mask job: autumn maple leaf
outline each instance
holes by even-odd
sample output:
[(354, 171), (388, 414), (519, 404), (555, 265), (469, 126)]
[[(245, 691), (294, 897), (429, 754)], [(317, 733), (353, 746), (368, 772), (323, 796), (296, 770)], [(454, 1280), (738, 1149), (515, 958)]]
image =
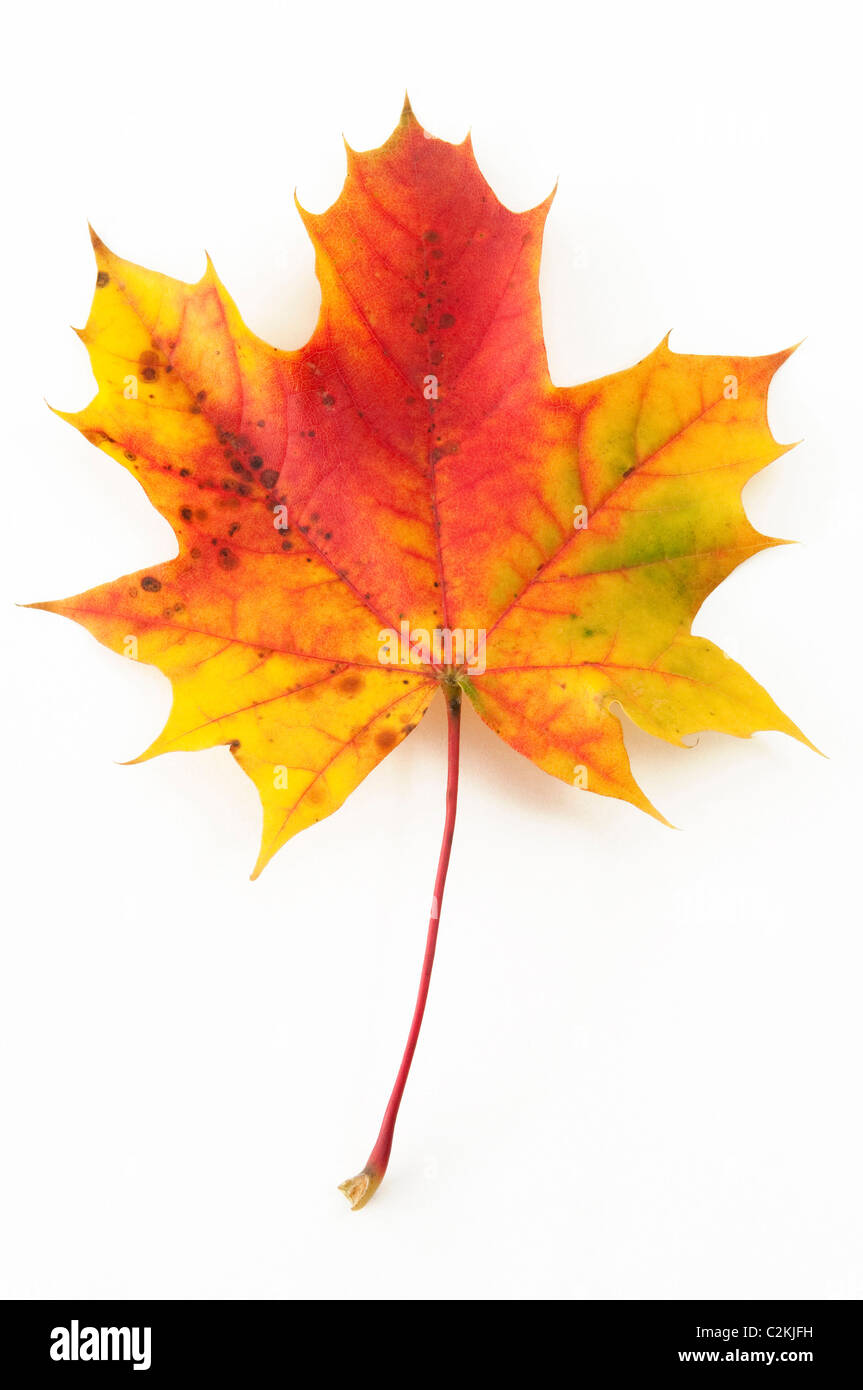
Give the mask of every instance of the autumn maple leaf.
[(287, 839), (336, 810), (357, 785), (415, 726), (440, 688), (450, 717), (447, 817), (420, 991), (408, 1046), (377, 1144), (363, 1173), (343, 1186), (356, 1207), (369, 1199), (382, 1177), (425, 1002), (455, 815), (461, 698), (513, 747), (555, 776), (658, 815), (632, 777), (615, 705), (645, 730), (674, 743), (708, 728), (746, 737), (765, 728), (805, 737), (746, 672), (690, 626), (706, 595), (744, 559), (777, 542), (758, 533), (744, 515), (740, 489), (755, 472), (784, 452), (767, 427), (769, 381), (789, 352), (750, 358), (678, 355), (664, 342), (637, 366), (586, 385), (560, 389), (549, 380), (537, 280), (548, 204), (518, 215), (500, 204), (478, 170), (468, 140), (457, 146), (426, 137), (406, 103), (398, 128), (380, 150), (349, 154), (347, 179), (338, 201), (321, 216), (299, 210), (314, 244), (323, 305), (313, 337), (299, 352), (276, 351), (249, 332), (210, 264), (198, 284), (185, 284), (121, 260), (93, 236), (99, 274), (92, 310), (83, 333), (99, 388), (88, 408), (66, 418), (134, 475), (178, 536), (178, 557), (64, 601), (35, 605), (74, 618), (114, 650), (155, 665), (172, 680), (174, 700), (167, 726), (144, 756), (225, 744), (259, 790), (265, 818), (256, 875)]

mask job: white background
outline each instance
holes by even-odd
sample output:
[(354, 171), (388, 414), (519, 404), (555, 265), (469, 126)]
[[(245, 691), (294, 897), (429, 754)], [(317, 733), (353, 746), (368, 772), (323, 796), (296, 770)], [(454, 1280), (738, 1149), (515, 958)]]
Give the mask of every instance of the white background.
[[(3, 129), (11, 148), (2, 258), (4, 503), (3, 766), (8, 808), (0, 996), (0, 1267), (6, 1296), (304, 1297), (860, 1297), (861, 1293), (859, 690), (860, 381), (858, 48), (844, 4), (421, 5), (89, 4), (19, 6), (7, 15)], [(667, 332), (677, 351), (761, 353), (807, 338), (773, 385), (769, 413), (778, 439), (806, 441), (749, 485), (746, 506), (762, 530), (803, 541), (750, 560), (707, 601), (695, 625), (745, 664), (830, 758), (770, 734), (745, 742), (713, 735), (682, 751), (626, 731), (637, 777), (679, 831), (669, 831), (621, 803), (574, 792), (533, 768), (466, 712), (459, 818), (431, 999), (385, 1185), (370, 1207), (354, 1216), (335, 1185), (362, 1166), (379, 1124), (413, 1006), (443, 811), (445, 723), (440, 704), (335, 816), (295, 841), (250, 885), (259, 827), (256, 793), (224, 749), (120, 767), (152, 739), (169, 711), (169, 682), (108, 652), (71, 622), (11, 605), (74, 592), (173, 555), (173, 536), (129, 476), (44, 407), (80, 408), (94, 390), (85, 351), (65, 325), (86, 320), (94, 275), (85, 219), (122, 255), (190, 280), (201, 274), (205, 246), (253, 329), (282, 346), (299, 346), (314, 326), (318, 301), (311, 251), (291, 198), (320, 211), (337, 196), (345, 169), (341, 132), (359, 149), (381, 143), (397, 120), (406, 85), (423, 124), (455, 141), (471, 126), (482, 171), (511, 208), (532, 206), (561, 178), (547, 230), (541, 285), (552, 376), (564, 385), (634, 364)]]

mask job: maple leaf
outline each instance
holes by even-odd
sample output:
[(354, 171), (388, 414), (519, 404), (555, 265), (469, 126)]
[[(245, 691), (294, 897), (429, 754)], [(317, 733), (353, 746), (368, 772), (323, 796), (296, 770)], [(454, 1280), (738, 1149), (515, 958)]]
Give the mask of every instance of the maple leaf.
[(208, 261), (203, 279), (191, 286), (119, 259), (94, 235), (98, 274), (92, 310), (83, 332), (99, 390), (89, 407), (66, 418), (134, 475), (178, 536), (177, 557), (64, 601), (34, 605), (74, 618), (112, 649), (156, 665), (173, 682), (173, 708), (164, 730), (143, 756), (226, 744), (261, 794), (264, 830), (255, 875), (292, 835), (328, 815), (416, 725), (440, 686), (447, 699), (450, 732), (447, 819), (420, 993), (407, 1049), (379, 1139), (364, 1171), (343, 1187), (356, 1207), (368, 1200), (382, 1177), (425, 1002), (455, 816), (461, 696), (514, 748), (565, 781), (655, 812), (631, 774), (616, 706), (644, 729), (676, 744), (701, 729), (746, 736), (767, 728), (806, 738), (748, 673), (690, 627), (706, 595), (744, 559), (777, 542), (750, 526), (739, 495), (751, 475), (784, 452), (767, 427), (768, 383), (788, 352), (754, 358), (674, 354), (666, 341), (635, 367), (580, 387), (558, 388), (551, 383), (544, 350), (538, 283), (543, 227), (551, 199), (523, 214), (505, 209), (482, 177), (467, 140), (456, 146), (426, 136), (406, 102), (399, 126), (380, 150), (349, 154), (342, 195), (322, 216), (299, 210), (315, 248), (323, 304), (313, 336), (300, 351), (278, 351), (250, 333)]

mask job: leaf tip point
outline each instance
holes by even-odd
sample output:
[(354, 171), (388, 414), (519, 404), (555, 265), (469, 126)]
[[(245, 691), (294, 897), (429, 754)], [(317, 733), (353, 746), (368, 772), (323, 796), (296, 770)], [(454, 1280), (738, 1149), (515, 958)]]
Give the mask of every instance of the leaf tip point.
[(773, 378), (777, 372), (799, 348), (805, 340), (805, 337), (787, 348), (771, 353), (761, 355), (760, 360), (768, 372), (767, 382), (768, 386), (772, 383)]
[(545, 199), (540, 202), (537, 210), (542, 210), (547, 215), (555, 199), (559, 189), (560, 181), (560, 174), (555, 175), (553, 186)]
[(112, 254), (107, 246), (88, 220), (87, 226), (91, 243), (97, 262), (101, 259), (104, 259)]
[(77, 426), (77, 421), (78, 413), (65, 411), (53, 406), (47, 399), (43, 398), (44, 404), (53, 415), (67, 423)]
[(781, 457), (795, 449), (805, 442), (804, 437), (787, 443), (781, 443), (774, 441), (779, 452), (778, 457)]
[(642, 795), (643, 799), (631, 802), (636, 808), (644, 811), (653, 819), (665, 828), (678, 832), (682, 828), (669, 821), (665, 816), (647, 797)]
[(826, 760), (830, 760), (829, 756), (809, 739), (800, 728), (789, 721), (792, 727), (788, 731), (795, 739), (803, 744), (807, 748)]
[(125, 760), (112, 760), (115, 767), (129, 767), (141, 764), (150, 759), (150, 755), (149, 750), (145, 750), (141, 755)]
[(257, 860), (249, 876), (249, 882), (256, 882), (260, 877), (273, 855), (274, 851), (267, 852), (262, 847)]
[[(304, 207), (299, 199), (296, 185), (293, 194), (293, 200), (296, 208), (305, 227), (310, 231), (317, 216)], [(352, 156), (355, 157), (357, 152), (350, 150), (349, 161)]]

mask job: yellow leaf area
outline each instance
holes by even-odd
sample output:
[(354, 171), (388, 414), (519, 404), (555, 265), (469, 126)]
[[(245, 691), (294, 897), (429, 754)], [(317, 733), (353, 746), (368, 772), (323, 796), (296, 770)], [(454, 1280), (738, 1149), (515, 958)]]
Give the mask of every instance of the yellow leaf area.
[(775, 542), (751, 528), (740, 493), (751, 475), (784, 452), (767, 427), (769, 381), (788, 353), (752, 358), (679, 355), (664, 344), (633, 368), (582, 387), (557, 389), (548, 377), (537, 281), (547, 203), (520, 215), (505, 209), (485, 183), (469, 147), (428, 138), (406, 103), (400, 124), (380, 150), (348, 154), (348, 174), (339, 200), (322, 216), (300, 211), (315, 248), (323, 307), (307, 346), (291, 353), (274, 349), (249, 332), (209, 263), (201, 281), (188, 285), (121, 260), (94, 237), (98, 274), (92, 310), (82, 334), (99, 388), (93, 402), (68, 420), (134, 475), (177, 534), (178, 557), (67, 600), (36, 605), (78, 620), (111, 649), (158, 667), (172, 680), (174, 703), (166, 728), (145, 755), (226, 745), (260, 791), (265, 823), (256, 874), (287, 839), (331, 812), (420, 719), (439, 686), (458, 681), (483, 719), (518, 751), (563, 780), (655, 812), (632, 777), (615, 708), (671, 743), (705, 728), (746, 736), (765, 728), (804, 737), (742, 668), (689, 629), (704, 598), (740, 561)]

